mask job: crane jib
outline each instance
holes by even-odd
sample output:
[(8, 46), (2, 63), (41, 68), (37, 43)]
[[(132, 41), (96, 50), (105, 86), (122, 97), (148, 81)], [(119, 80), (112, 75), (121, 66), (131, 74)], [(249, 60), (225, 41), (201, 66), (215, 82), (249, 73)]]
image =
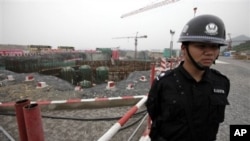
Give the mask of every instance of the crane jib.
[(149, 5), (146, 6), (137, 10), (135, 10), (133, 11), (122, 15), (121, 18), (123, 18), (133, 15), (144, 12), (145, 11), (149, 10), (162, 6), (173, 3), (178, 1), (180, 0), (163, 0), (163, 1)]

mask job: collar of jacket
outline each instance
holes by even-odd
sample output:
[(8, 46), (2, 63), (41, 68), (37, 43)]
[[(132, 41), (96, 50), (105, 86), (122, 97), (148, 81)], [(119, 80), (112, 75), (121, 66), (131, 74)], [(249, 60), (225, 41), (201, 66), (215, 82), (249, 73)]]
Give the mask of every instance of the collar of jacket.
[[(181, 62), (181, 64), (176, 68), (178, 72), (180, 72), (185, 78), (186, 76), (186, 79), (195, 81), (196, 82), (194, 78), (189, 74), (183, 66), (183, 62)], [(211, 82), (210, 78), (211, 76), (211, 70), (210, 69), (206, 69), (204, 74), (203, 74), (202, 78), (200, 82), (205, 81)]]

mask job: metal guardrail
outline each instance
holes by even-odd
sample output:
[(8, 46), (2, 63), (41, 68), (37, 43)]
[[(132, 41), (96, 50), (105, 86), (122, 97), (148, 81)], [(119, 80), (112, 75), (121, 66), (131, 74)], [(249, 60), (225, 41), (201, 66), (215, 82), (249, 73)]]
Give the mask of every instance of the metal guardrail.
[(0, 129), (7, 138), (11, 141), (15, 141), (13, 137), (5, 130), (4, 129), (1, 125), (0, 128)]

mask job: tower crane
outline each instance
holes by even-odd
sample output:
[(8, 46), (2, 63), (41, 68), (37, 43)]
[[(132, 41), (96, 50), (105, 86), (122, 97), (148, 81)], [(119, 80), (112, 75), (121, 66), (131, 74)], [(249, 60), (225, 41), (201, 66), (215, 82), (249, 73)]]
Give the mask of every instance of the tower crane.
[(123, 18), (133, 15), (146, 11), (152, 9), (162, 6), (173, 3), (180, 1), (178, 0), (164, 0), (160, 2), (159, 2), (149, 5), (146, 6), (137, 10), (132, 11), (128, 13), (122, 15), (121, 18)]
[(121, 39), (128, 38), (126, 39), (134, 38), (135, 42), (135, 51), (134, 58), (136, 61), (137, 57), (137, 47), (138, 43), (136, 42), (138, 42), (138, 38), (147, 38), (147, 35), (139, 36), (138, 37), (138, 32), (137, 31), (136, 36), (120, 37), (116, 37), (112, 39)]

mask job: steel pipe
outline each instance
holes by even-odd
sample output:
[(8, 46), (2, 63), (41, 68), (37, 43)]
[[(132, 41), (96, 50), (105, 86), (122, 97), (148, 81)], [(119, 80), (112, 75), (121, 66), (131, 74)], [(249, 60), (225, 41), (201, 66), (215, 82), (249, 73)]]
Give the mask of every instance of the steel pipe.
[(26, 141), (28, 140), (27, 135), (25, 123), (23, 109), (23, 107), (29, 104), (30, 104), (30, 100), (26, 99), (18, 101), (15, 104), (16, 117), (17, 121), (18, 129), (19, 133), (20, 141)]
[(44, 134), (42, 124), (42, 120), (39, 105), (37, 104), (30, 104), (23, 107), (25, 122), (27, 132), (28, 140), (29, 141), (44, 141)]

